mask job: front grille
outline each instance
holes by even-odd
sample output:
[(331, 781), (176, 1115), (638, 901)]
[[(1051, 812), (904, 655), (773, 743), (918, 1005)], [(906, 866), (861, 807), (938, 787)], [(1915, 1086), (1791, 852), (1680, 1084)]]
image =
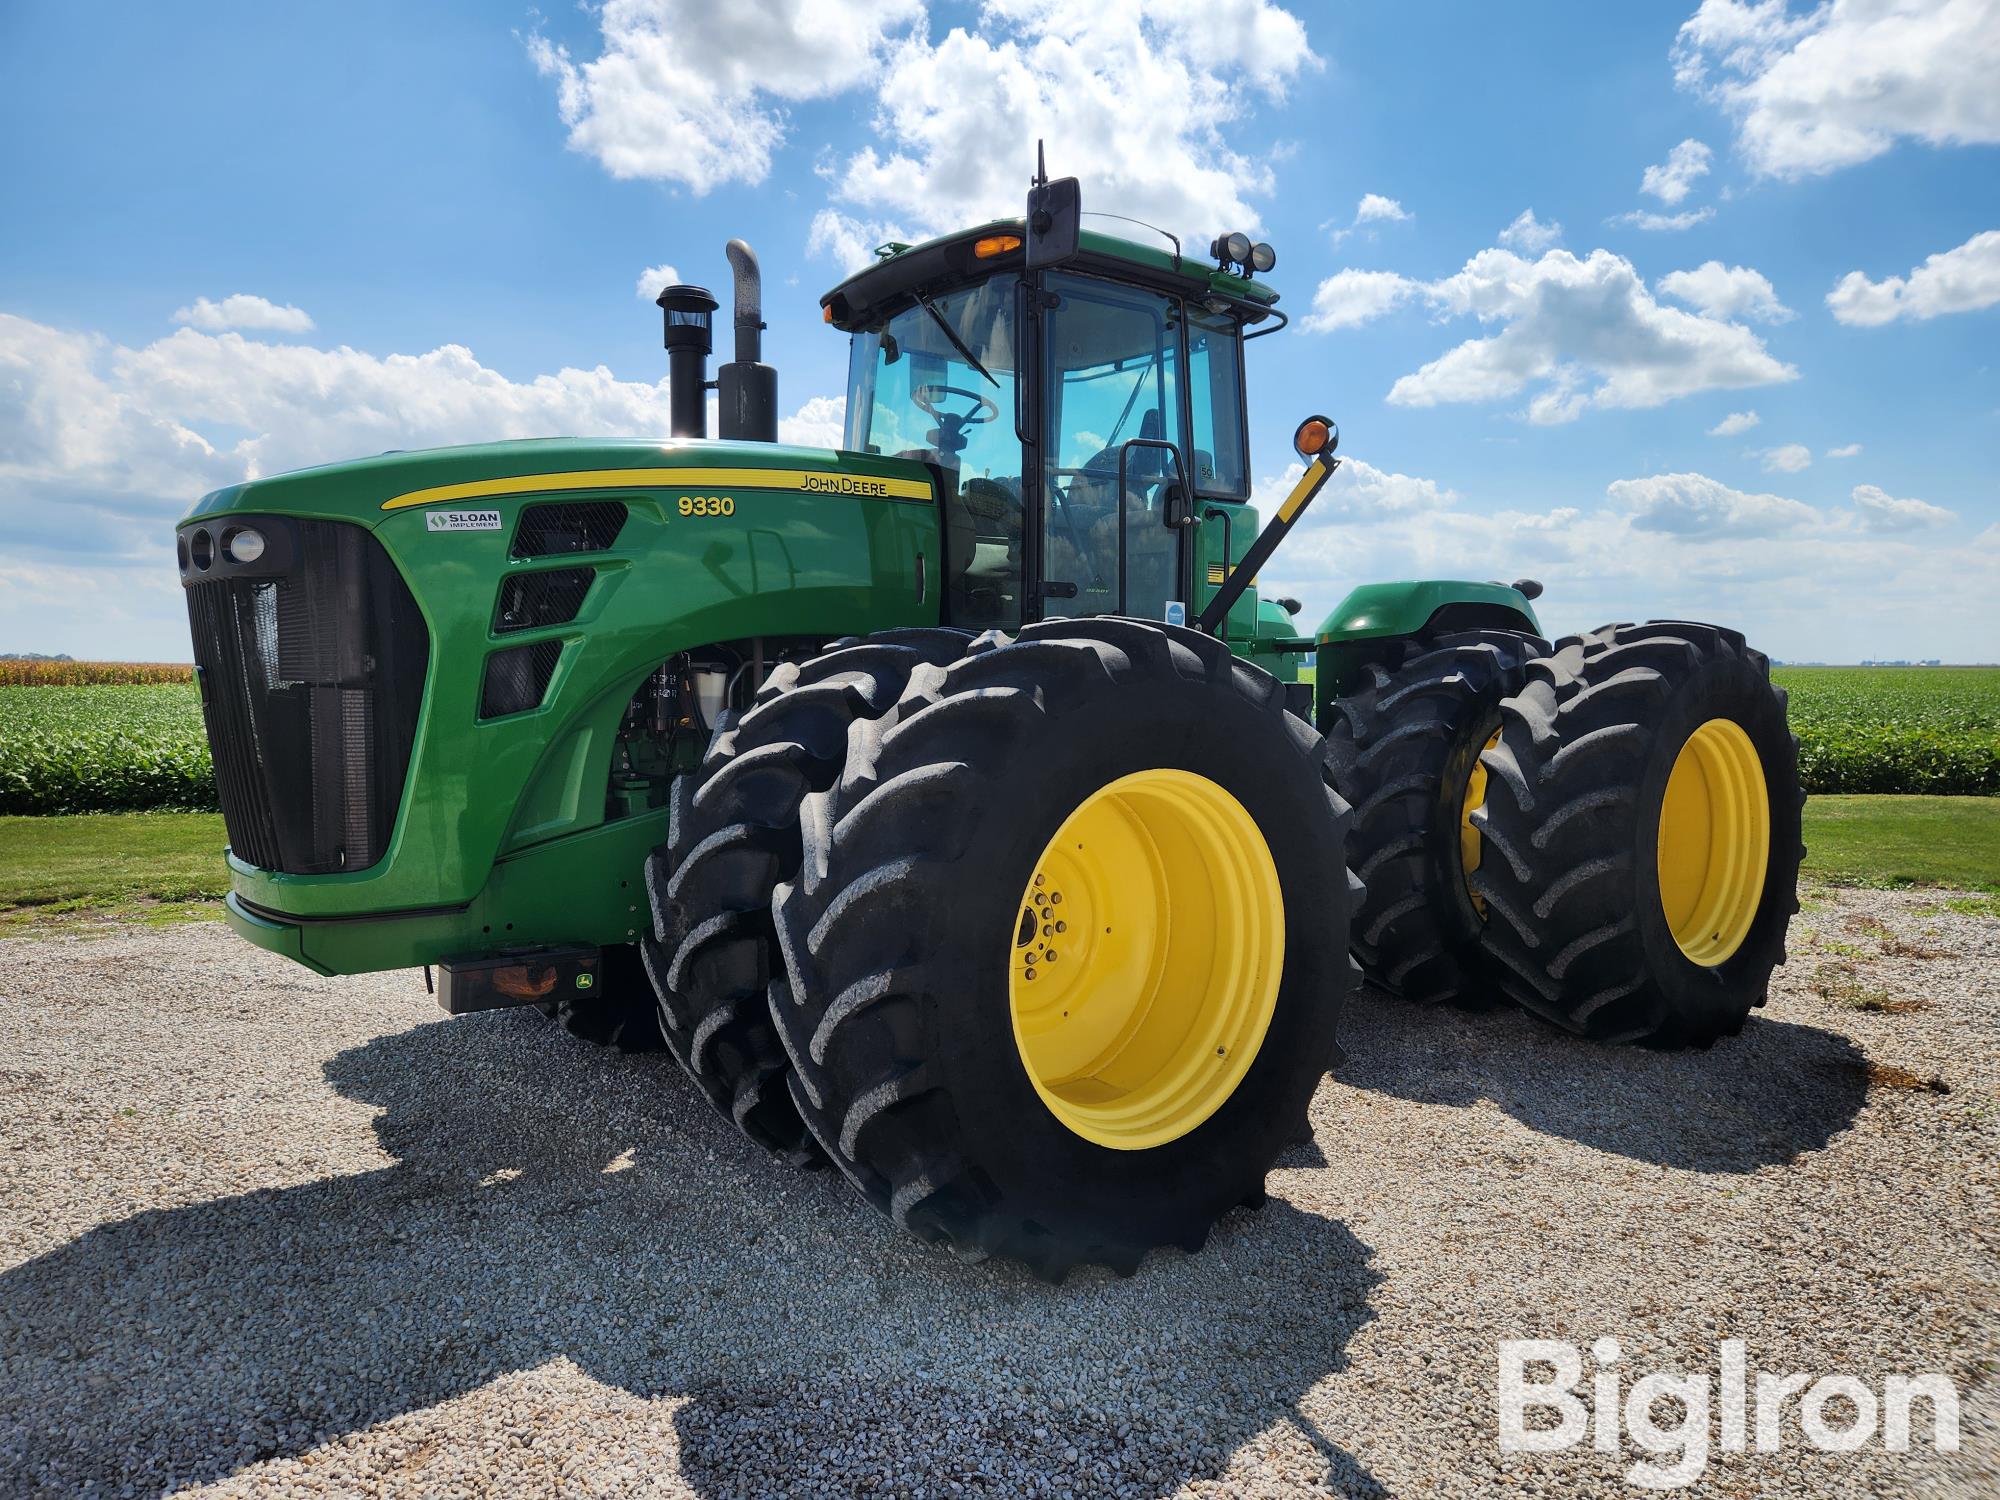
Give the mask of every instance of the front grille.
[(184, 574), (203, 709), (230, 846), (238, 857), (260, 869), (312, 875), (365, 869), (383, 858), (400, 804), (421, 703), (428, 653), (428, 632), (408, 588), (381, 546), (362, 526), (261, 516), (241, 519), (267, 538), (263, 558), (240, 566), (219, 555), (210, 569)]
[(595, 574), (595, 569), (586, 567), (557, 569), (511, 576), (501, 586), (492, 629), (495, 635), (567, 623), (575, 619)]
[(627, 508), (622, 502), (610, 501), (539, 503), (524, 508), (510, 549), (513, 557), (520, 559), (562, 554), (604, 551), (612, 548), (627, 518)]

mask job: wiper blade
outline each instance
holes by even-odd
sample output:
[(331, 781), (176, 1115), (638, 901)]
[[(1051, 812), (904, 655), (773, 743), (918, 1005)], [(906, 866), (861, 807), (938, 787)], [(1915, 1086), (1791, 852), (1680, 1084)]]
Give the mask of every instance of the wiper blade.
[(1001, 388), (1000, 382), (992, 375), (928, 298), (918, 295), (918, 304), (938, 326), (958, 354), (973, 368), (997, 389)]

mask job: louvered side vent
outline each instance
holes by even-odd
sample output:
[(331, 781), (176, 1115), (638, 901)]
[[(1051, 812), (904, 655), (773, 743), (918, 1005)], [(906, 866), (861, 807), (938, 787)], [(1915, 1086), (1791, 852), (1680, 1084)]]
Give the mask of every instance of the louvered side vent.
[(562, 650), (560, 641), (544, 641), (497, 652), (487, 658), (481, 696), (480, 719), (485, 720), (533, 710), (542, 703)]
[(575, 620), (595, 574), (594, 568), (568, 568), (523, 574), (508, 578), (502, 584), (492, 627), (495, 635), (562, 624)]
[(530, 505), (523, 510), (511, 548), (513, 557), (525, 558), (609, 550), (614, 544), (627, 518), (627, 508), (622, 502), (602, 501), (553, 503)]

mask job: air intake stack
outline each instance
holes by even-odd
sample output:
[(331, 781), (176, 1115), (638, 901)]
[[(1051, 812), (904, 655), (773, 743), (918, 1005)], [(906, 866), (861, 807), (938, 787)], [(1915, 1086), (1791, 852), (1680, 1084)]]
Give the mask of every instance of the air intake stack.
[(705, 404), (708, 385), (707, 363), (712, 347), (712, 316), (718, 304), (710, 292), (696, 285), (679, 284), (666, 287), (656, 300), (664, 315), (664, 343), (669, 359), (670, 434), (676, 437), (705, 438)]
[(761, 312), (761, 277), (756, 255), (744, 241), (732, 238), (726, 246), (734, 286), (734, 359), (718, 370), (719, 434), (722, 438), (775, 443), (777, 436), (777, 371), (760, 361), (763, 323)]

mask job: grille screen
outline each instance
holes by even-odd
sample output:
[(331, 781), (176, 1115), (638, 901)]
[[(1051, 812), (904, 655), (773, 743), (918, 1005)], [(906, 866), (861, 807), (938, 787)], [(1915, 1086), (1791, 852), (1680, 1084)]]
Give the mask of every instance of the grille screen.
[(575, 619), (596, 572), (588, 567), (559, 569), (518, 575), (507, 579), (502, 585), (493, 623), (493, 632), (499, 634), (566, 623)]
[(614, 544), (627, 518), (627, 507), (619, 501), (548, 503), (527, 506), (522, 512), (511, 549), (516, 559), (607, 550)]
[(386, 851), (403, 791), (422, 695), (428, 655), (428, 631), (407, 588), (384, 550), (363, 528), (349, 524), (259, 518), (283, 566), (195, 582), (186, 591), (203, 708), (230, 845), (238, 857), (261, 869), (306, 874), (360, 870), (377, 863)]
[(487, 659), (482, 689), (480, 719), (489, 719), (530, 710), (541, 705), (562, 649), (560, 641), (544, 641), (497, 652)]

